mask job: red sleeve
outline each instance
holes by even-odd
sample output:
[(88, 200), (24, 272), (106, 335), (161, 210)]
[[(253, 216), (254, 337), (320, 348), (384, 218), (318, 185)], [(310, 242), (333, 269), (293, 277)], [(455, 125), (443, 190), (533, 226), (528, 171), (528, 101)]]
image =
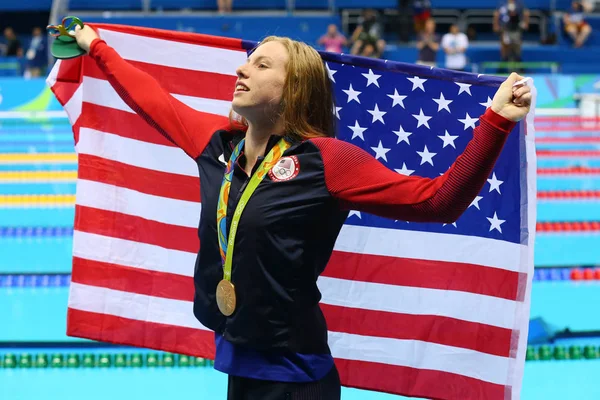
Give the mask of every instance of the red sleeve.
[(344, 208), (362, 211), (388, 218), (419, 222), (454, 222), (469, 206), (486, 182), (510, 132), (516, 124), (489, 110), (480, 119), (480, 124), (475, 128), (472, 139), (464, 151), (445, 174), (433, 179), (421, 177), (401, 175), (389, 169), (364, 150), (347, 142), (329, 138), (319, 138), (311, 140), (320, 150), (323, 159), (326, 184), (330, 193), (339, 200)]
[(190, 107), (175, 98), (158, 83), (153, 77), (124, 60), (114, 49), (110, 47), (101, 39), (95, 39), (91, 45), (89, 54), (96, 62), (99, 67), (106, 75), (108, 80), (115, 90), (127, 105), (164, 136), (182, 149), (190, 156), (195, 159), (201, 154), (215, 131), (228, 127), (229, 122), (227, 117), (201, 112)]

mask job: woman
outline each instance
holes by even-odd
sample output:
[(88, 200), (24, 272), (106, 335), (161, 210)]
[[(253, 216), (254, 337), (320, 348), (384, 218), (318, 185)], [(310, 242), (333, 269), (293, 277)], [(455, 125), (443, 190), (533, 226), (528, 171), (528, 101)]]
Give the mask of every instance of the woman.
[(122, 99), (151, 125), (179, 146), (198, 163), (202, 206), (199, 234), (201, 246), (196, 263), (194, 313), (203, 325), (215, 331), (216, 343), (215, 368), (229, 375), (228, 399), (323, 399), (340, 399), (340, 382), (327, 342), (327, 326), (319, 305), (320, 293), (315, 282), (330, 258), (338, 234), (351, 209), (402, 220), (450, 222), (456, 220), (469, 205), (485, 183), (510, 131), (529, 111), (531, 95), (528, 87), (512, 88), (519, 76), (512, 74), (496, 93), (491, 108), (483, 115), (470, 143), (448, 172), (436, 179), (403, 176), (388, 169), (360, 148), (334, 138), (333, 97), (329, 79), (319, 54), (307, 45), (284, 38), (267, 37), (237, 70), (238, 79), (233, 95), (232, 110), (244, 119), (239, 123), (193, 110), (170, 95), (150, 76), (127, 63), (88, 26), (76, 32), (77, 42), (96, 62)]

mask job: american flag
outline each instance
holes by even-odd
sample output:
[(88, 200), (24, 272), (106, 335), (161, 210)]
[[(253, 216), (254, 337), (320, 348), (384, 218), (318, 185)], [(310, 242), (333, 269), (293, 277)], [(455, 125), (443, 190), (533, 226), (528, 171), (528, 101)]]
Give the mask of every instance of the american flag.
[[(321, 305), (328, 322), (330, 344), (344, 386), (436, 399), (518, 399), (525, 360), (535, 233), (535, 162), (533, 112), (515, 127), (483, 191), (455, 224), (407, 223), (352, 211), (341, 232), (328, 267), (318, 281), (323, 297)], [(194, 260), (199, 246), (196, 232), (200, 213), (198, 172), (195, 162), (148, 125), (122, 101), (90, 57), (57, 62), (47, 80), (73, 125), (78, 163), (72, 280), (68, 308), (68, 335), (210, 358), (214, 357), (214, 334), (201, 325), (192, 314)], [(478, 119), (489, 105), (502, 79), (407, 64), (322, 53), (335, 93), (338, 137), (364, 148), (385, 165), (401, 174), (435, 177), (445, 172), (470, 140)], [(155, 77), (172, 95), (196, 109), (227, 116), (237, 68), (255, 43), (240, 40), (116, 25), (95, 25), (103, 39), (128, 61)]]

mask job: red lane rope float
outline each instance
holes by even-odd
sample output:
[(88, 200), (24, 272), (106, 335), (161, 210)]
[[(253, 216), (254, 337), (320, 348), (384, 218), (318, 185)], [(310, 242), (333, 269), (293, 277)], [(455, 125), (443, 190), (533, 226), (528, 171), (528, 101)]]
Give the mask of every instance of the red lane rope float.
[(558, 199), (562, 200), (569, 199), (600, 199), (600, 190), (587, 190), (582, 191), (573, 190), (569, 191), (540, 191), (536, 194), (538, 199), (556, 200)]
[(600, 150), (537, 150), (537, 155), (541, 157), (600, 157)]
[(600, 174), (600, 167), (592, 167), (575, 166), (571, 167), (566, 167), (544, 168), (539, 168), (537, 171), (538, 175), (587, 175)]
[(600, 221), (586, 221), (584, 222), (578, 221), (574, 222), (538, 222), (536, 225), (536, 231), (539, 232), (600, 232)]
[(588, 136), (586, 137), (546, 137), (536, 138), (536, 143), (546, 143), (577, 144), (581, 143), (582, 144), (587, 144), (591, 143), (596, 144), (600, 144), (600, 136), (597, 137), (593, 136)]
[(596, 117), (592, 116), (588, 117), (574, 116), (535, 116), (535, 123), (549, 123), (572, 122), (596, 122), (600, 124), (600, 117)]

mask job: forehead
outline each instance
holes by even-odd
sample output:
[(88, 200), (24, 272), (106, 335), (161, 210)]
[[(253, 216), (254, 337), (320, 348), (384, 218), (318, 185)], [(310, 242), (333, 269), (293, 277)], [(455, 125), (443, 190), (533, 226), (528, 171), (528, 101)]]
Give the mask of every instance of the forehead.
[(275, 41), (271, 41), (260, 45), (256, 49), (250, 56), (250, 60), (256, 59), (260, 57), (267, 57), (271, 59), (276, 63), (286, 63), (288, 59), (288, 54), (286, 49), (284, 45), (279, 42)]

